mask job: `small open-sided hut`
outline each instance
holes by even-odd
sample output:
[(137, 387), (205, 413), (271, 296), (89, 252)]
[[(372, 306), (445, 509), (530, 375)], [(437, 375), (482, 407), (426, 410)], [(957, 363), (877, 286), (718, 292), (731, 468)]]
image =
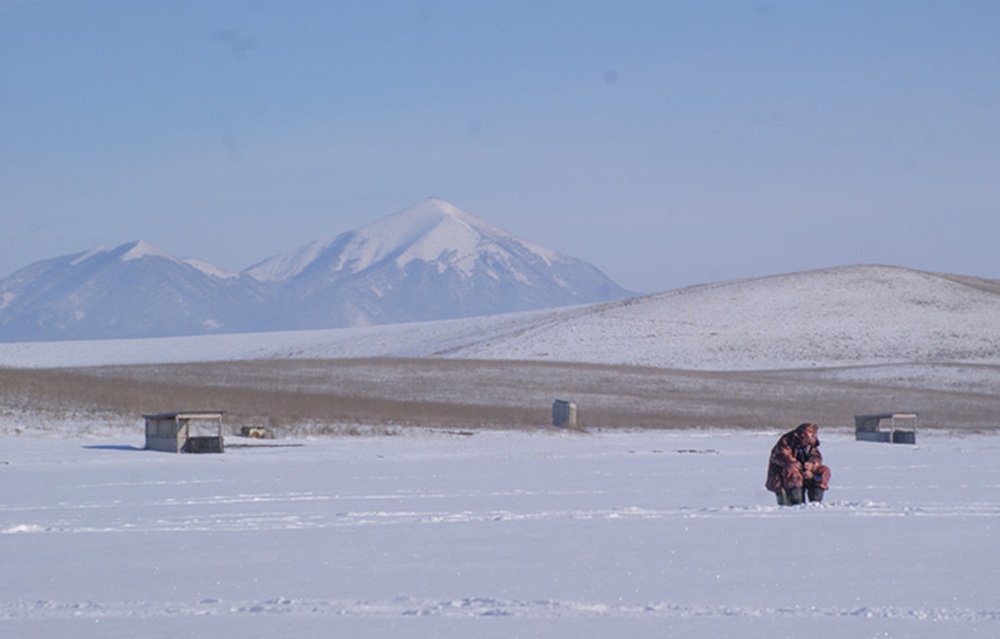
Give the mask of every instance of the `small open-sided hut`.
[(917, 421), (917, 413), (884, 413), (876, 414), (855, 416), (856, 440), (867, 441), (914, 444)]
[(187, 412), (172, 412), (144, 415), (146, 428), (146, 449), (178, 453), (182, 452), (193, 453), (224, 453), (224, 440), (222, 430), (223, 411), (189, 411)]

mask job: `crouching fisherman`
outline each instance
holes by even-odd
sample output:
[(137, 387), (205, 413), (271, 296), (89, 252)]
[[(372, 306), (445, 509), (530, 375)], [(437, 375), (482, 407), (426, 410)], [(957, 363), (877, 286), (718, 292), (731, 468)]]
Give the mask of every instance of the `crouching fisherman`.
[(781, 436), (770, 453), (769, 465), (765, 487), (775, 493), (779, 506), (803, 504), (807, 498), (812, 502), (821, 502), (825, 491), (829, 486), (831, 471), (823, 462), (822, 456), (819, 450), (818, 427), (815, 423), (803, 423), (795, 429)]

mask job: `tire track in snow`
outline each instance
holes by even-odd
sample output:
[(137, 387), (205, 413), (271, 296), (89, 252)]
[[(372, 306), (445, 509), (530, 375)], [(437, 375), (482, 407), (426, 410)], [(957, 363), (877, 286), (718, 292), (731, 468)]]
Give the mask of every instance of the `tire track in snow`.
[(467, 597), (452, 599), (424, 599), (404, 596), (381, 600), (294, 599), (279, 596), (263, 600), (231, 600), (212, 598), (183, 602), (118, 601), (104, 602), (90, 600), (74, 602), (43, 600), (0, 603), (0, 621), (25, 621), (45, 619), (100, 619), (224, 616), (283, 615), (302, 617), (352, 617), (373, 618), (418, 617), (467, 618), (508, 617), (526, 619), (580, 618), (631, 618), (696, 619), (727, 618), (797, 620), (852, 618), (941, 622), (1000, 623), (1000, 610), (979, 610), (964, 608), (917, 608), (890, 606), (837, 607), (833, 606), (771, 607), (713, 605), (681, 605), (663, 602), (640, 603), (567, 601), (545, 599), (529, 601), (488, 597)]
[[(631, 506), (607, 508), (552, 510), (521, 512), (510, 510), (329, 510), (291, 511), (275, 509), (246, 512), (202, 512), (171, 515), (160, 513), (154, 516), (114, 518), (100, 524), (75, 522), (69, 517), (44, 522), (26, 521), (5, 524), (0, 529), (0, 534), (170, 532), (236, 532), (342, 528), (368, 526), (390, 526), (530, 522), (560, 520), (666, 520), (708, 518), (796, 517), (807, 511), (818, 516), (826, 514), (840, 516), (847, 510), (849, 516), (870, 517), (1000, 517), (1000, 507), (988, 503), (893, 506), (871, 502), (832, 502), (824, 504), (811, 504), (790, 508), (760, 505), (692, 508), (650, 509)], [(227, 505), (252, 503), (266, 505), (285, 502), (333, 502), (336, 496), (285, 496), (224, 497), (217, 501), (193, 500), (175, 504), (201, 507), (207, 504)], [(82, 505), (74, 508), (92, 509), (95, 505)]]

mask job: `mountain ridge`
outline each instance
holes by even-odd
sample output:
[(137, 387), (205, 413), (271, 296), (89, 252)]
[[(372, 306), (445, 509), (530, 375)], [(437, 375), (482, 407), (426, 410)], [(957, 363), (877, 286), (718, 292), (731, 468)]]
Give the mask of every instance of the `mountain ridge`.
[(0, 281), (0, 341), (28, 341), (58, 339), (100, 339), (339, 327), (443, 319), (577, 304), (633, 296), (590, 264), (522, 240), (438, 198), (431, 198), (366, 226), (265, 259), (238, 273), (230, 273), (204, 260), (177, 257), (141, 239), (108, 249), (102, 247), (34, 263)]

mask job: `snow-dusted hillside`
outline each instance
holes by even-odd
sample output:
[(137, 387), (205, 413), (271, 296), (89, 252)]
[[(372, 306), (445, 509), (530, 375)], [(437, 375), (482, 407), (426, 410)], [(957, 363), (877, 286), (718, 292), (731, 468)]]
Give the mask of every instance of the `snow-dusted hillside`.
[(852, 266), (701, 286), (631, 300), (500, 316), (360, 328), (161, 339), (81, 342), (0, 344), (0, 366), (59, 366), (279, 358), (402, 357), (433, 357), (588, 362), (702, 370), (738, 370), (928, 364), (1000, 364), (1000, 295), (988, 286), (962, 282), (953, 277), (884, 266)]
[(596, 306), (583, 313), (565, 313), (555, 325), (537, 323), (528, 330), (467, 344), (458, 352), (464, 357), (528, 359), (561, 359), (713, 370), (796, 368), (904, 362), (1000, 362), (1000, 295), (938, 275), (885, 266), (854, 266), (695, 287), (634, 300)]

